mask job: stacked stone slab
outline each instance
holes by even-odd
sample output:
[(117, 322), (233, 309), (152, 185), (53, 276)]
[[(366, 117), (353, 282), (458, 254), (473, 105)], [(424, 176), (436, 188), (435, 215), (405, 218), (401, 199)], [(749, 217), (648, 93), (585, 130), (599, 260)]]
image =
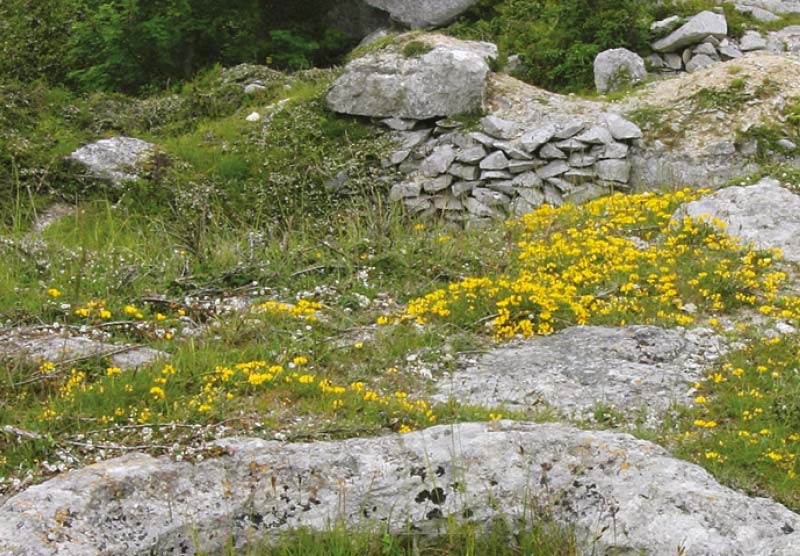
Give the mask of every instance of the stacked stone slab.
[[(727, 22), (723, 14), (709, 11), (704, 11), (692, 17), (681, 26), (679, 17), (675, 16), (654, 23), (651, 29), (655, 32), (667, 32), (665, 36), (651, 44), (656, 53), (647, 57), (646, 61), (652, 71), (664, 73), (686, 71), (691, 73), (707, 67), (716, 62), (739, 58), (747, 53), (757, 51), (784, 52), (787, 48), (786, 41), (782, 40), (778, 33), (771, 33), (766, 37), (756, 31), (748, 31), (739, 39), (727, 36), (728, 30)], [(670, 32), (676, 25), (680, 25)]]
[(432, 128), (413, 129), (414, 122), (392, 119), (383, 122), (393, 129), (399, 149), (390, 154), (384, 165), (395, 167), (406, 177), (391, 188), (391, 200), (403, 203), (410, 213), (423, 217), (440, 216), (453, 221), (493, 219), (530, 212), (545, 203), (555, 206), (585, 202), (616, 190), (628, 188), (631, 166), (629, 154), (631, 143), (642, 137), (642, 132), (636, 125), (615, 114), (604, 114), (592, 121), (581, 118), (567, 119), (530, 128), (491, 115), (481, 119), (480, 131), (464, 131), (457, 122), (442, 119)]

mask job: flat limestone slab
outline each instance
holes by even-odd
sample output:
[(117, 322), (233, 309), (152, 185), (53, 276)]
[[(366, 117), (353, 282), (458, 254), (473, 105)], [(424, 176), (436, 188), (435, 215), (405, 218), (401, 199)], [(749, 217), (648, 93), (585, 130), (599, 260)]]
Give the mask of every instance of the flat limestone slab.
[(702, 377), (702, 373), (724, 350), (719, 338), (707, 330), (664, 329), (652, 326), (611, 327), (607, 326), (571, 327), (551, 336), (543, 336), (496, 348), (475, 362), (443, 378), (438, 385), (439, 393), (433, 398), (442, 402), (452, 397), (461, 403), (493, 407), (503, 405), (511, 409), (533, 408), (542, 401), (568, 415), (583, 418), (590, 417), (598, 404), (609, 405), (625, 412), (643, 410), (655, 418), (673, 403), (691, 404), (691, 385)]
[(574, 526), (588, 553), (705, 556), (796, 556), (800, 551), (800, 516), (767, 499), (751, 498), (722, 486), (700, 467), (670, 457), (661, 447), (625, 434), (580, 430), (568, 425), (506, 422), (445, 425), (405, 435), (305, 444), (289, 444), (242, 437), (218, 441), (228, 454), (195, 463), (180, 462), (134, 454), (70, 472), (18, 494), (0, 506), (0, 554), (7, 556), (106, 556), (215, 554), (232, 536), (238, 545), (299, 525), (322, 530), (338, 518), (360, 523), (369, 520), (404, 532), (409, 525), (434, 533), (443, 517), (468, 515), (483, 524), (493, 516), (520, 517), (535, 503), (552, 509), (557, 519)]

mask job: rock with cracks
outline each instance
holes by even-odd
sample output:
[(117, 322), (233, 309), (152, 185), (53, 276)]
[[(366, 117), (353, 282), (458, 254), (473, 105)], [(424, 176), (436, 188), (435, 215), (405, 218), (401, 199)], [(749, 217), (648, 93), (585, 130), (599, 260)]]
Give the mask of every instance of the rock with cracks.
[(490, 70), (487, 59), (496, 56), (496, 47), (487, 43), (464, 41), (428, 34), (424, 40), (432, 49), (418, 56), (408, 56), (402, 52), (403, 46), (396, 44), (366, 55), (349, 63), (341, 77), (335, 82), (327, 96), (328, 104), (333, 111), (354, 115), (378, 117), (395, 117), (421, 120), (441, 116), (448, 116), (479, 109), (483, 102)]
[(533, 508), (549, 508), (557, 520), (575, 527), (580, 542), (590, 543), (597, 554), (639, 554), (699, 556), (794, 556), (800, 552), (800, 517), (774, 501), (749, 497), (720, 485), (701, 467), (670, 457), (663, 448), (621, 433), (580, 430), (567, 425), (506, 422), (447, 425), (405, 435), (308, 444), (291, 444), (237, 437), (216, 442), (226, 454), (195, 463), (132, 454), (64, 474), (20, 493), (0, 506), (0, 553), (9, 556), (128, 556), (133, 554), (186, 555), (217, 553), (232, 538), (238, 546), (295, 526), (324, 529), (339, 519), (351, 524), (369, 521), (401, 532), (413, 528), (433, 533), (446, 518), (466, 516), (484, 524), (493, 517), (521, 518)]
[(584, 326), (566, 329), (554, 335), (537, 337), (493, 350), (477, 361), (469, 363), (440, 381), (435, 400), (443, 402), (452, 397), (460, 402), (488, 407), (504, 406), (510, 409), (534, 409), (543, 402), (572, 417), (589, 418), (598, 406), (609, 406), (628, 414), (643, 411), (654, 421), (674, 403), (689, 404), (692, 400), (692, 384), (703, 378), (703, 372), (725, 349), (718, 337), (709, 332), (700, 330), (665, 329), (652, 326), (611, 327), (599, 326)]
[(667, 36), (653, 43), (652, 48), (659, 52), (674, 52), (685, 46), (696, 44), (710, 36), (722, 40), (727, 34), (727, 23), (724, 15), (719, 14), (709, 11), (703, 11), (693, 17), (685, 24)]
[(116, 185), (120, 185), (124, 182), (136, 179), (138, 175), (137, 167), (155, 147), (155, 145), (139, 139), (130, 137), (112, 137), (83, 146), (71, 154), (70, 158), (86, 168), (87, 174), (92, 178), (109, 181)]
[(640, 82), (648, 76), (644, 61), (638, 54), (624, 48), (618, 48), (603, 51), (598, 54), (594, 61), (594, 75), (595, 85), (598, 92), (605, 93), (633, 84)]
[(752, 186), (736, 186), (722, 189), (689, 203), (677, 211), (675, 217), (680, 218), (685, 215), (718, 219), (725, 224), (725, 232), (747, 243), (752, 243), (759, 249), (777, 248), (782, 250), (786, 259), (795, 262), (800, 262), (800, 196), (782, 187), (777, 180), (767, 178)]

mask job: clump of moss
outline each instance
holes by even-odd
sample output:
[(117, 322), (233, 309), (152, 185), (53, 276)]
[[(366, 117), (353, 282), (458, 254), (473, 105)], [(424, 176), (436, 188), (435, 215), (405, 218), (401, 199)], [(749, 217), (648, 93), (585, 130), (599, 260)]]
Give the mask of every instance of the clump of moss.
[(403, 48), (403, 54), (406, 58), (410, 58), (419, 57), (433, 50), (433, 47), (429, 44), (422, 41), (415, 40), (407, 43)]

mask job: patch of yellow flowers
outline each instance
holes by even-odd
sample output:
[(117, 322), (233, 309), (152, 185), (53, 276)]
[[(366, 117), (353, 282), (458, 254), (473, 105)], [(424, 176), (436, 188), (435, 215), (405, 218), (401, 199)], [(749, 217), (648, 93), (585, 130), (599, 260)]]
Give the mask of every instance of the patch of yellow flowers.
[[(693, 323), (696, 309), (720, 314), (736, 305), (755, 305), (776, 300), (776, 291), (787, 275), (771, 270), (778, 253), (751, 250), (724, 233), (724, 223), (709, 218), (672, 220), (671, 216), (678, 206), (706, 192), (686, 190), (665, 194), (612, 195), (581, 206), (567, 205), (557, 208), (546, 205), (508, 225), (517, 238), (514, 270), (498, 277), (467, 277), (409, 302), (400, 320), (410, 320), (422, 325), (433, 319), (455, 321), (463, 325), (490, 320), (496, 340), (507, 340), (516, 336), (548, 335), (568, 325), (593, 323), (625, 325), (630, 322), (685, 326)], [(382, 317), (380, 324), (394, 322), (388, 317)]]

